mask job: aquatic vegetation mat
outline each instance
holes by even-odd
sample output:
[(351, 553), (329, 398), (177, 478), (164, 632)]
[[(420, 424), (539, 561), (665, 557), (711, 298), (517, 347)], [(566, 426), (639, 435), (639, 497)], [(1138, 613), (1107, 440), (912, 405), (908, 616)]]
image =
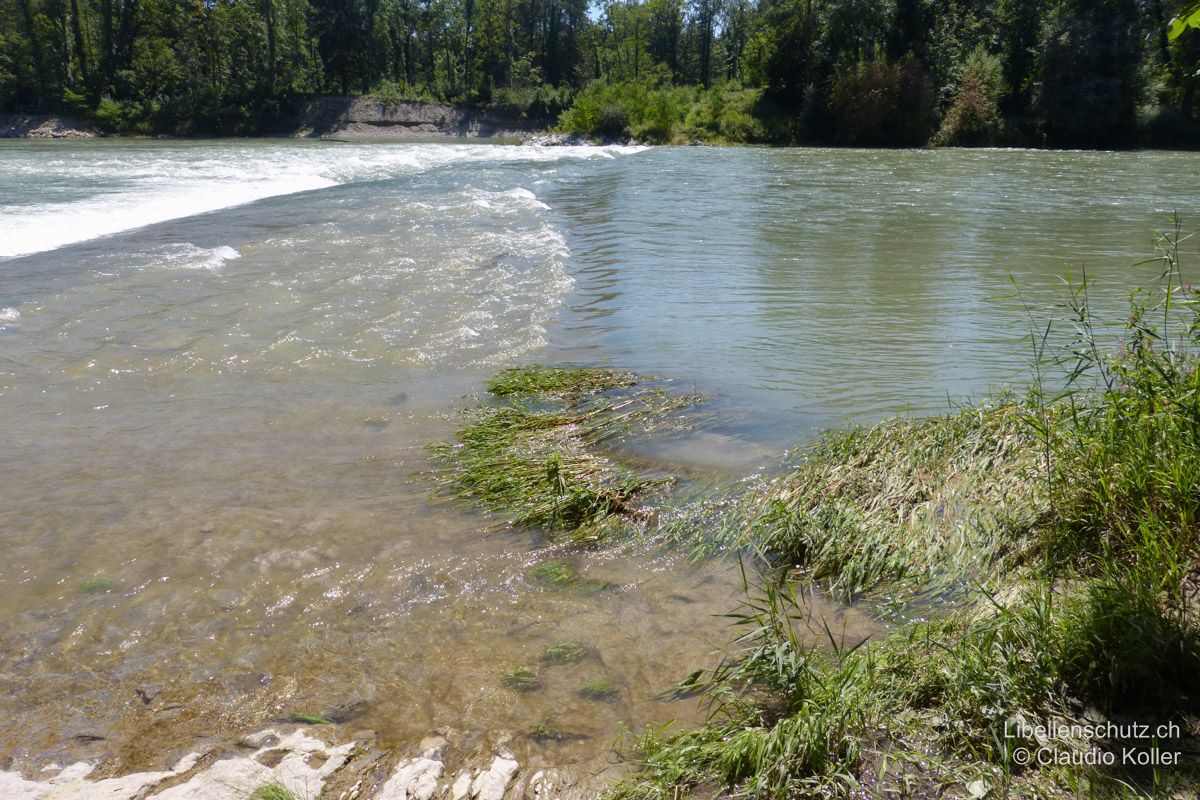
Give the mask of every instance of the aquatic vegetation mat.
[(1013, 535), (1045, 515), (1048, 501), (1038, 467), (1037, 441), (1025, 421), (1027, 410), (1017, 402), (1000, 402), (961, 410), (950, 415), (918, 420), (892, 420), (870, 428), (859, 427), (826, 433), (798, 464), (744, 503), (749, 512), (734, 544), (751, 544), (777, 562), (803, 565), (805, 573), (838, 594), (851, 598), (879, 588), (887, 592), (942, 590), (969, 583), (987, 575), (1002, 557), (1015, 562), (1028, 543)]
[(670, 476), (643, 474), (619, 462), (606, 447), (622, 437), (686, 429), (691, 423), (685, 412), (700, 399), (695, 395), (674, 393), (659, 383), (626, 372), (595, 368), (563, 368), (535, 365), (504, 370), (487, 386), (496, 402), (482, 403), (468, 413), (467, 424), (456, 433), (456, 442), (438, 444), (433, 448), (447, 466), (439, 474), (441, 490), (454, 496), (470, 498), (510, 515), (515, 523), (539, 527), (554, 535), (567, 534), (579, 540), (599, 540), (613, 531), (614, 523), (643, 521), (648, 515), (647, 500), (674, 482)]

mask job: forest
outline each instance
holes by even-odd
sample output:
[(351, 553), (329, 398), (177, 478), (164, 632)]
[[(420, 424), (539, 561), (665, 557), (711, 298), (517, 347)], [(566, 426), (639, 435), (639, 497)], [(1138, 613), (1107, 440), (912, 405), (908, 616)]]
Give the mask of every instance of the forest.
[(489, 109), (525, 123), (612, 138), (662, 142), (824, 143), (856, 146), (1019, 145), (1062, 147), (1190, 147), (1200, 144), (1200, 31), (1171, 31), (1171, 21), (1188, 11), (1185, 0), (599, 0), (189, 0), (0, 0), (0, 111), (70, 113), (110, 131), (188, 135), (247, 135), (289, 131), (307, 100), (322, 95), (373, 95), (386, 99), (434, 100)]

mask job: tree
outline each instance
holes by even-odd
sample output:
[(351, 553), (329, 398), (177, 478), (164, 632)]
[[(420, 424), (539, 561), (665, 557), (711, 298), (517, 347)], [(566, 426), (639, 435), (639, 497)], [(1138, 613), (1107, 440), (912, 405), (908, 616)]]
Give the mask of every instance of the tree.
[(1048, 142), (1055, 145), (1125, 145), (1136, 139), (1136, 111), (1142, 88), (1139, 75), (1143, 52), (1137, 0), (1064, 0), (1055, 9), (1048, 22), (1041, 53), (1041, 83), (1037, 99), (1037, 107)]

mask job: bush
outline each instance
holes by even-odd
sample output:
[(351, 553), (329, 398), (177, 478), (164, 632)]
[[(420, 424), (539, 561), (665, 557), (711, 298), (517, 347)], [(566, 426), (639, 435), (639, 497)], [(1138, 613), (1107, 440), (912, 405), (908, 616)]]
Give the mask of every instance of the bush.
[(1001, 120), (997, 104), (1004, 91), (1002, 67), (999, 57), (990, 54), (982, 47), (971, 53), (964, 65), (958, 87), (951, 105), (934, 140), (934, 144), (956, 146), (979, 146), (997, 144), (1001, 133)]
[(745, 89), (730, 83), (723, 83), (699, 94), (686, 116), (683, 133), (690, 140), (735, 143), (764, 141), (767, 137), (763, 124), (755, 115), (755, 109), (761, 97), (761, 90)]
[(406, 83), (389, 79), (385, 79), (373, 86), (369, 96), (391, 102), (408, 101), (437, 102), (437, 98), (432, 95), (426, 88), (420, 88), (412, 86)]
[(717, 143), (738, 143), (764, 141), (766, 136), (762, 125), (754, 115), (754, 110), (761, 97), (761, 91), (724, 83), (708, 89), (672, 86), (653, 82), (643, 83), (594, 81), (576, 96), (573, 103), (559, 118), (559, 128), (567, 132), (613, 139), (631, 138), (654, 143), (680, 143), (696, 140)]
[(571, 105), (573, 91), (567, 87), (536, 86), (522, 88), (504, 87), (493, 89), (487, 108), (524, 121), (549, 124), (555, 120)]
[(111, 132), (122, 131), (125, 126), (127, 115), (127, 109), (121, 104), (106, 96), (102, 98), (94, 113), (95, 120), (102, 129)]

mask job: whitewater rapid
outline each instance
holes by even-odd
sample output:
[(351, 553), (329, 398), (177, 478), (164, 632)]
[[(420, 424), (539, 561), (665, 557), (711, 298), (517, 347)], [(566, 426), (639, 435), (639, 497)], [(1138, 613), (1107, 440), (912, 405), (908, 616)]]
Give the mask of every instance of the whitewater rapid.
[(46, 145), (0, 148), (0, 259), (27, 255), (159, 223), (228, 208), (271, 197), (314, 191), (355, 182), (387, 180), (452, 165), (542, 163), (574, 159), (608, 159), (643, 149), (635, 147), (544, 147), (479, 144), (473, 145), (306, 142), (283, 142), (240, 146), (235, 142), (170, 143), (148, 142), (111, 147), (102, 142), (95, 146), (47, 151)]

